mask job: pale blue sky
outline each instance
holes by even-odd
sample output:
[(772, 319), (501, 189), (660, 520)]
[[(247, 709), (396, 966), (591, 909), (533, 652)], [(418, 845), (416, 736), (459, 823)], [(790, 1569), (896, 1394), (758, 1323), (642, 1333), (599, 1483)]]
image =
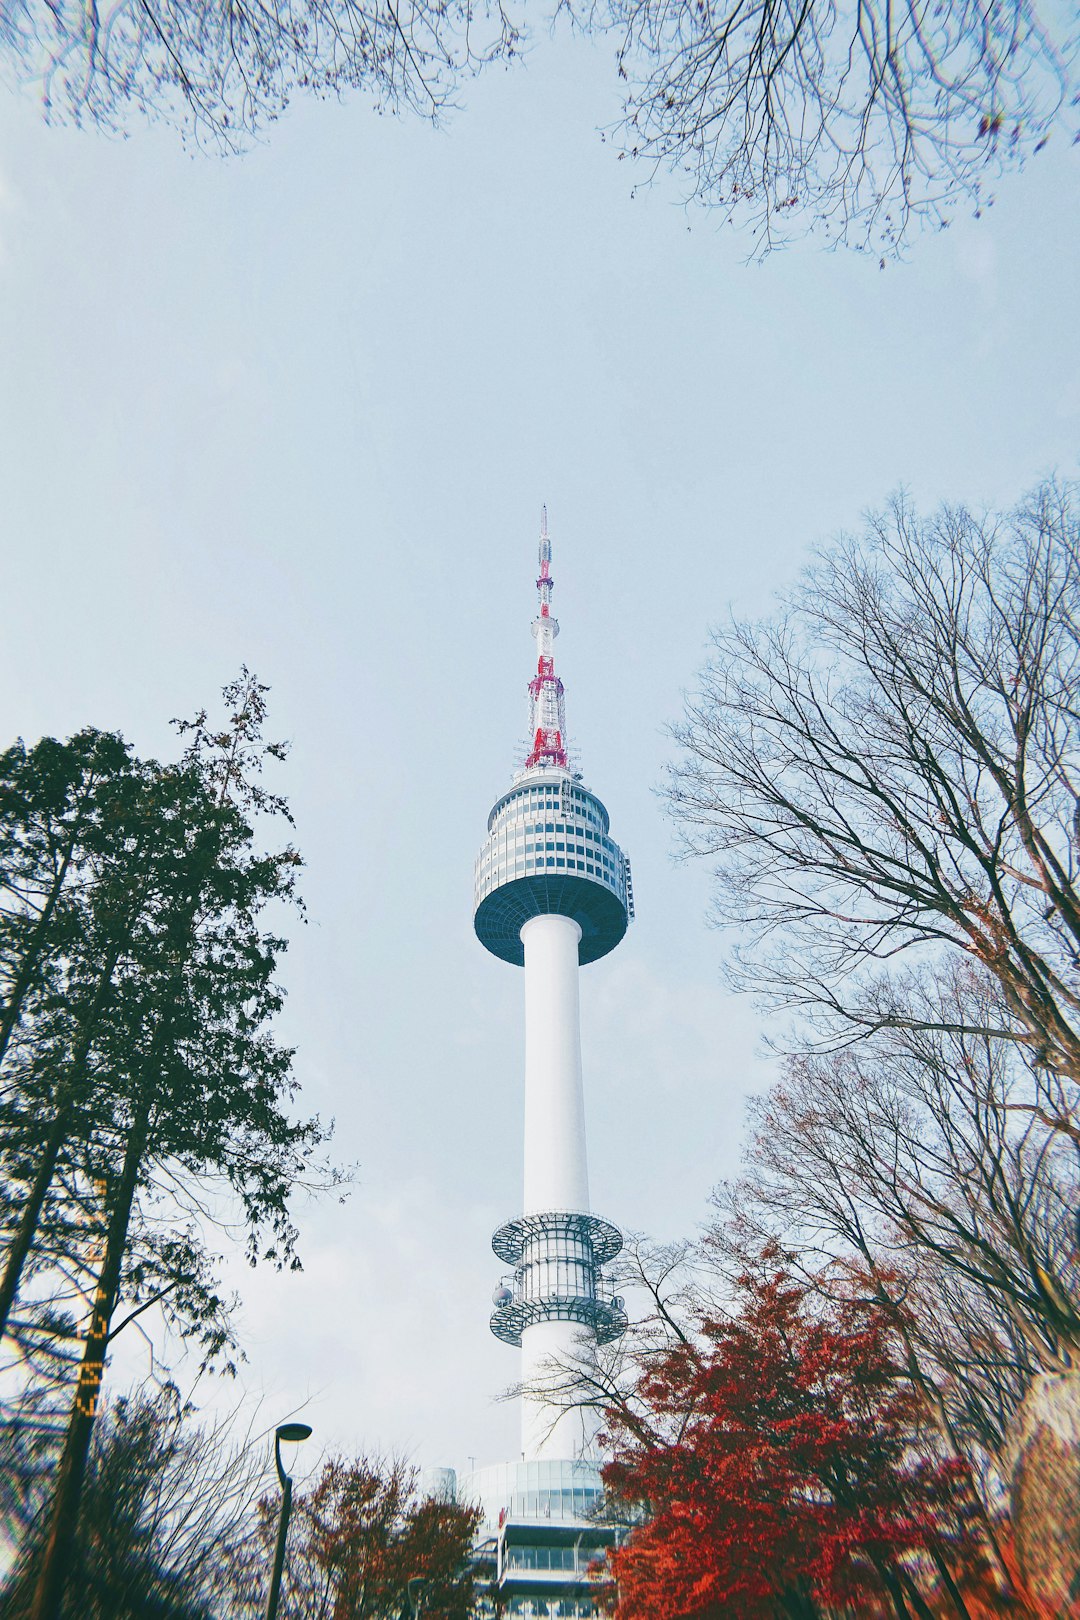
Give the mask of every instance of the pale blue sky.
[(411, 1447), (423, 1461), (497, 1460), (516, 1451), (515, 1414), (492, 1399), (515, 1375), (515, 1357), (488, 1335), (492, 1228), (520, 1207), (522, 979), (474, 944), (469, 905), (472, 865), (490, 802), (507, 784), (523, 728), (538, 507), (548, 501), (570, 727), (585, 772), (633, 859), (640, 918), (617, 954), (583, 974), (585, 1059), (595, 1207), (618, 1223), (673, 1238), (704, 1218), (709, 1185), (735, 1164), (744, 1089), (764, 1082), (757, 1015), (720, 986), (721, 939), (705, 927), (706, 872), (671, 864), (671, 832), (654, 791), (671, 748), (664, 733), (728, 603), (757, 612), (809, 549), (904, 483), (917, 501), (1010, 502), (1046, 471), (1077, 472), (1080, 395), (1078, 160), (1052, 145), (986, 216), (913, 241), (908, 263), (889, 266), (805, 244), (748, 268), (749, 243), (680, 208), (670, 181), (630, 199), (633, 174), (594, 133), (615, 114), (617, 90), (606, 45), (541, 41), (526, 68), (482, 79), (445, 131), (373, 116), (364, 105), (300, 105), (254, 152), (226, 163), (184, 154), (168, 132), (133, 125), (128, 141), (42, 126), (31, 98), (0, 100), (0, 472), (6, 613), (0, 697), (3, 737), (116, 725), (145, 751), (169, 749), (168, 718), (205, 703), (244, 660), (273, 686), (273, 729), (295, 741), (283, 781), (297, 813), (311, 917), (287, 964), (288, 1016), (308, 1105), (337, 1116), (339, 1156), (362, 1163), (357, 1195), (306, 1214), (303, 1278), (241, 1273), (250, 1389), (268, 1391), (270, 1419), (301, 1399), (326, 1444)]

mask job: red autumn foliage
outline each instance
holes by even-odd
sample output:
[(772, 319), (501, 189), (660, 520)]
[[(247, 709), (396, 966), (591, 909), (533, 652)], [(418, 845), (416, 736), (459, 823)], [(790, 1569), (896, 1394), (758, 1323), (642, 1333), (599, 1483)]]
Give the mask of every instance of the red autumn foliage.
[[(403, 1461), (362, 1458), (356, 1460), (330, 1459), (295, 1504), (283, 1612), (298, 1620), (391, 1620), (411, 1613), (410, 1581), (421, 1582), (424, 1620), (471, 1620), (479, 1593), (470, 1555), (480, 1516), (478, 1509), (417, 1494), (417, 1472)], [(275, 1530), (273, 1512), (267, 1515), (267, 1532)]]
[(825, 1611), (859, 1616), (970, 1615), (987, 1611), (961, 1597), (984, 1578), (966, 1465), (936, 1453), (926, 1441), (920, 1399), (901, 1375), (893, 1354), (893, 1329), (876, 1304), (854, 1298), (825, 1306), (779, 1270), (740, 1279), (739, 1312), (729, 1319), (703, 1321), (698, 1341), (666, 1351), (643, 1370), (636, 1391), (646, 1415), (627, 1406), (607, 1412), (612, 1459), (603, 1471), (608, 1492), (644, 1517), (610, 1558), (608, 1604), (618, 1620), (752, 1620), (809, 1620)]

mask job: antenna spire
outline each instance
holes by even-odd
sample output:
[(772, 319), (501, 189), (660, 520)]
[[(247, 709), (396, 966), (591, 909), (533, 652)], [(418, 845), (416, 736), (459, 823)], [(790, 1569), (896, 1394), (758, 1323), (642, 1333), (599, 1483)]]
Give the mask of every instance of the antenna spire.
[(536, 766), (549, 766), (567, 769), (565, 706), (563, 683), (554, 672), (553, 640), (559, 631), (558, 621), (551, 615), (550, 605), (553, 582), (550, 572), (551, 550), (545, 503), (542, 507), (539, 546), (539, 573), (536, 581), (538, 597), (538, 613), (531, 630), (537, 641), (537, 670), (529, 684), (530, 704), (530, 750), (525, 763), (527, 769)]

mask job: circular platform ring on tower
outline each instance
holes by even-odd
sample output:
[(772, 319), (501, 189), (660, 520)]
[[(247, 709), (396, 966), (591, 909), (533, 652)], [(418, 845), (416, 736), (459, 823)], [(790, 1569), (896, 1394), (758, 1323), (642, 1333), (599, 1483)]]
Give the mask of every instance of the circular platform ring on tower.
[(628, 1321), (624, 1308), (607, 1299), (583, 1296), (551, 1295), (531, 1300), (516, 1300), (508, 1305), (497, 1307), (490, 1316), (489, 1323), (493, 1335), (511, 1346), (520, 1346), (523, 1332), (535, 1323), (557, 1320), (577, 1323), (592, 1330), (599, 1345), (611, 1343), (626, 1332)]
[(521, 1260), (526, 1244), (532, 1239), (547, 1239), (563, 1236), (585, 1241), (591, 1249), (592, 1264), (602, 1266), (612, 1260), (623, 1248), (622, 1234), (613, 1224), (591, 1213), (564, 1211), (546, 1211), (522, 1216), (503, 1224), (492, 1236), (492, 1248), (497, 1257), (510, 1265), (517, 1265)]
[(504, 961), (520, 966), (524, 965), (524, 949), (520, 934), (523, 925), (537, 916), (551, 914), (570, 916), (580, 927), (579, 962), (583, 966), (608, 954), (622, 939), (628, 927), (628, 911), (624, 902), (607, 886), (590, 878), (558, 873), (547, 875), (537, 874), (517, 878), (496, 888), (479, 903), (474, 918), (475, 933), (487, 949)]

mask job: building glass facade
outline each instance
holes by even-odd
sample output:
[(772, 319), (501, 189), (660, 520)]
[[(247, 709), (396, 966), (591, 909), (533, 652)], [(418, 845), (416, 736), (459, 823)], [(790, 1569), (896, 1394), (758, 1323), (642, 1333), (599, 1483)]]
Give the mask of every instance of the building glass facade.
[(498, 1589), (502, 1614), (534, 1620), (593, 1620), (598, 1613), (591, 1589), (594, 1568), (615, 1539), (616, 1531), (601, 1520), (603, 1494), (598, 1465), (586, 1459), (568, 1460), (536, 1460), (494, 1465), (460, 1477), (459, 1500), (480, 1505), (485, 1517), (480, 1533), (486, 1572)]

